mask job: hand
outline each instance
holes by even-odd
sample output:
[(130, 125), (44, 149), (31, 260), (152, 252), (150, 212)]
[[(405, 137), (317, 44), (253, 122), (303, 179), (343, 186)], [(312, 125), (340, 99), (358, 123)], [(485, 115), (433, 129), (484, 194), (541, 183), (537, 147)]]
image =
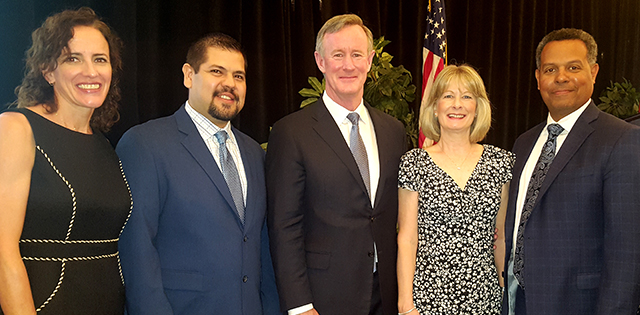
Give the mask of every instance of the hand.
[(319, 314), (315, 309), (315, 308), (300, 314), (301, 315), (319, 315)]

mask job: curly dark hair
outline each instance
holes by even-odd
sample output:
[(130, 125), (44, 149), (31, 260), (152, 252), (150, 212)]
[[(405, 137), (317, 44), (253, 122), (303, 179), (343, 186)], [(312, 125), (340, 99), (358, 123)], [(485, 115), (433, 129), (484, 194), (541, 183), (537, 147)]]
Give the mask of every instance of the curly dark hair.
[(21, 84), (15, 90), (18, 99), (13, 103), (19, 108), (32, 106), (45, 103), (47, 111), (52, 113), (57, 111), (57, 106), (54, 95), (54, 90), (44, 78), (43, 73), (54, 71), (58, 67), (57, 60), (68, 46), (69, 41), (73, 38), (74, 26), (87, 26), (95, 28), (102, 33), (108, 43), (112, 70), (111, 84), (104, 103), (94, 111), (90, 123), (92, 128), (104, 132), (108, 131), (113, 124), (119, 120), (118, 105), (120, 98), (120, 91), (118, 85), (118, 75), (122, 68), (121, 52), (122, 42), (118, 36), (97, 16), (93, 10), (87, 7), (83, 7), (77, 10), (66, 10), (48, 17), (41, 26), (32, 33), (32, 46), (26, 51), (26, 61), (24, 77)]

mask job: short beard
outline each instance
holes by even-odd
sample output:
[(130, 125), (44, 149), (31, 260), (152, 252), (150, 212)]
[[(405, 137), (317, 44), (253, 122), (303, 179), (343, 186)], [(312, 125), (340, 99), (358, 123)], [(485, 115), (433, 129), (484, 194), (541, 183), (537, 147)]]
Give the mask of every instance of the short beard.
[[(209, 115), (214, 118), (223, 121), (229, 121), (235, 118), (239, 112), (238, 107), (239, 100), (238, 99), (238, 95), (233, 90), (225, 89), (222, 92), (216, 91), (213, 96), (208, 111)], [(220, 109), (215, 105), (214, 101), (217, 95), (223, 92), (229, 92), (234, 95), (235, 103), (235, 109), (231, 112), (226, 112)], [(225, 105), (221, 106), (222, 107)]]
[[(232, 112), (224, 112), (218, 109), (218, 107), (212, 102), (209, 107), (208, 110), (209, 115), (214, 118), (223, 121), (229, 121), (233, 119), (237, 116), (238, 112), (239, 112), (236, 105), (236, 109)], [(237, 101), (236, 104), (237, 106)]]

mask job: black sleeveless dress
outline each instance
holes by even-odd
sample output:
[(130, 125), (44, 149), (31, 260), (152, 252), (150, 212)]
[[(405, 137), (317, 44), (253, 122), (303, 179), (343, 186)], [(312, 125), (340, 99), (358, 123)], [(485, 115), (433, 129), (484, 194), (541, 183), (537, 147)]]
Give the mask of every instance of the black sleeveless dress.
[(128, 186), (117, 155), (106, 138), (99, 132), (89, 135), (66, 129), (27, 109), (17, 109), (28, 118), (33, 131), (36, 147), (34, 164), (24, 226), (20, 241), (20, 250), (28, 275), (36, 308), (39, 314), (124, 314), (124, 283), (120, 268), (117, 244), (121, 232), (130, 214), (132, 202)]

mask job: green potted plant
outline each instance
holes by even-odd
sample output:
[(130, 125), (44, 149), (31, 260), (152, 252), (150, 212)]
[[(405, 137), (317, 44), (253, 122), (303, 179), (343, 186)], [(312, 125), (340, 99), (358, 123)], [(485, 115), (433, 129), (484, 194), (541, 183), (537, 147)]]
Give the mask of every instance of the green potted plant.
[(629, 81), (623, 78), (624, 82), (620, 83), (611, 81), (611, 85), (603, 90), (599, 98), (602, 103), (598, 105), (598, 108), (619, 118), (624, 119), (632, 116), (638, 114), (639, 108), (640, 92), (637, 92), (636, 90)]
[[(383, 52), (383, 48), (391, 42), (384, 39), (384, 36), (374, 40), (374, 46), (375, 54), (373, 58), (371, 69), (368, 74), (364, 90), (364, 100), (372, 106), (385, 112), (401, 121), (405, 127), (409, 144), (413, 147), (417, 147), (418, 135), (417, 119), (414, 111), (410, 108), (409, 103), (415, 100), (416, 87), (412, 82), (412, 76), (410, 72), (401, 65), (396, 67), (391, 64), (392, 56), (386, 52)], [(304, 88), (299, 91), (300, 96), (305, 97), (300, 106), (302, 108), (315, 102), (321, 97), (325, 89), (325, 80), (320, 81), (315, 77), (309, 77), (308, 82), (312, 88)]]

